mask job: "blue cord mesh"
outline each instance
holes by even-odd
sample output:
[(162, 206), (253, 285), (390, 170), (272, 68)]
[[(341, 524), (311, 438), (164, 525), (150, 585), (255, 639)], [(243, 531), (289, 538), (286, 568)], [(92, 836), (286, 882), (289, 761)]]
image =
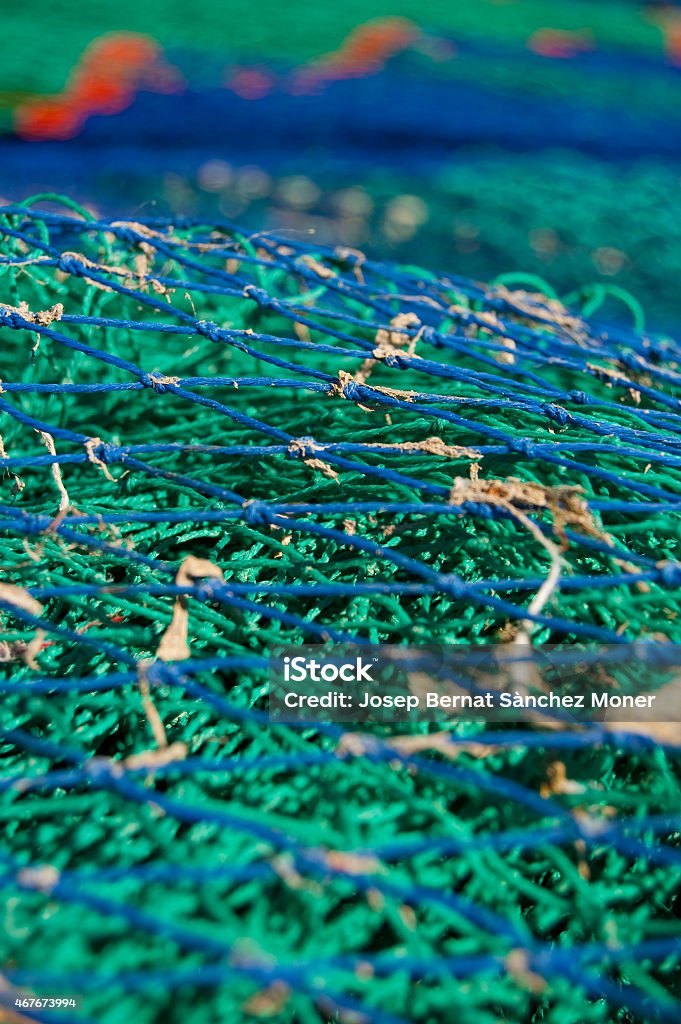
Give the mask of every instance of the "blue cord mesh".
[[(2, 620), (3, 888), (8, 904), (1, 1000), (13, 1009), (18, 992), (82, 994), (84, 1004), (61, 1020), (146, 1020), (405, 1021), (672, 1021), (679, 1013), (678, 735), (668, 722), (642, 736), (597, 725), (576, 733), (449, 723), (446, 749), (410, 751), (385, 727), (358, 739), (334, 725), (269, 725), (265, 711), (267, 652), (273, 644), (318, 642), (499, 643), (517, 636), (582, 645), (679, 639), (679, 346), (673, 339), (602, 326), (590, 319), (518, 281), (487, 286), (263, 234), (250, 238), (228, 224), (100, 221), (12, 207), (1, 210), (2, 334)], [(32, 1008), (34, 1020), (55, 1020), (51, 1009)], [(187, 656), (158, 656), (168, 642)]]

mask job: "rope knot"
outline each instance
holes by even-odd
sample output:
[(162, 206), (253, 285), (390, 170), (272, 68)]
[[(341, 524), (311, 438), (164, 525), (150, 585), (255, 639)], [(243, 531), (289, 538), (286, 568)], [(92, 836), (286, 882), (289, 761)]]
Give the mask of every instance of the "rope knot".
[(221, 329), (217, 324), (211, 321), (202, 320), (196, 322), (195, 327), (198, 333), (202, 334), (214, 343), (219, 343), (221, 339), (220, 333)]
[(128, 449), (109, 442), (102, 441), (91, 449), (95, 458), (106, 464), (113, 464), (122, 461)]
[(568, 393), (569, 400), (575, 403), (584, 405), (588, 404), (589, 400), (588, 395), (584, 391), (578, 390), (573, 390)]
[(242, 507), (242, 516), (244, 520), (248, 525), (253, 526), (265, 525), (269, 522), (270, 516), (268, 506), (263, 502), (257, 500), (253, 500), (245, 503)]
[(159, 370), (155, 370), (150, 373), (144, 373), (139, 376), (140, 383), (146, 388), (151, 388), (156, 394), (164, 394), (168, 391), (176, 387), (180, 382), (180, 378), (163, 375)]
[(120, 223), (116, 223), (115, 226), (111, 224), (111, 228), (115, 233), (118, 239), (132, 246), (139, 244), (143, 240), (137, 231)]
[(658, 565), (660, 582), (666, 586), (672, 588), (678, 587), (681, 583), (681, 563), (669, 561)]
[(437, 348), (442, 348), (444, 343), (443, 342), (439, 332), (433, 326), (424, 325), (420, 330), (420, 338), (427, 344)]
[(305, 459), (313, 456), (318, 449), (317, 441), (312, 436), (303, 436), (303, 437), (292, 439), (288, 447), (288, 453), (291, 458), (301, 458)]
[(57, 266), (59, 270), (66, 274), (77, 277), (84, 276), (86, 268), (83, 262), (75, 256), (67, 254), (62, 254), (57, 261)]
[(449, 594), (451, 594), (454, 598), (459, 599), (463, 598), (467, 591), (467, 584), (460, 578), (453, 574), (445, 574), (441, 579)]
[(524, 438), (510, 438), (507, 442), (508, 448), (512, 451), (525, 455), (530, 458), (536, 456), (537, 452), (537, 447), (531, 440)]
[(563, 407), (553, 404), (547, 404), (542, 407), (542, 410), (549, 418), (560, 426), (565, 426), (570, 422), (571, 418), (570, 414)]
[(109, 442), (102, 441), (100, 437), (92, 437), (85, 444), (88, 460), (101, 469), (108, 480), (112, 482), (117, 482), (108, 469), (108, 465), (117, 462), (121, 462), (130, 449)]
[(355, 401), (359, 400), (360, 394), (358, 381), (348, 380), (342, 388), (342, 393), (344, 398), (350, 401)]
[[(22, 310), (13, 308), (0, 303), (0, 324), (11, 328), (20, 329), (27, 328), (27, 318), (22, 314)], [(28, 313), (28, 306), (25, 311)]]
[(270, 308), (275, 304), (273, 300), (266, 290), (251, 284), (243, 288), (243, 296), (252, 299), (262, 308)]

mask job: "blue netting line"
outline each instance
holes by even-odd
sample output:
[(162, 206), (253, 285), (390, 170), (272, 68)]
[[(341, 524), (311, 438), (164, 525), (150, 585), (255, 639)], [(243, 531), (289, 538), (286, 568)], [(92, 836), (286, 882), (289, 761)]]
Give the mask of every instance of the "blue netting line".
[[(7, 346), (0, 395), (6, 498), (0, 505), (4, 581), (22, 591), (0, 589), (8, 667), (0, 688), (16, 719), (0, 729), (10, 768), (0, 782), (1, 799), (118, 799), (133, 817), (151, 804), (182, 829), (215, 827), (269, 852), (249, 862), (197, 866), (165, 860), (161, 848), (148, 863), (64, 865), (46, 876), (21, 844), (0, 853), (0, 886), (13, 893), (45, 895), (174, 946), (179, 962), (137, 970), (11, 968), (4, 972), (12, 986), (140, 993), (150, 989), (219, 988), (234, 976), (263, 989), (277, 983), (315, 1003), (322, 971), (324, 1006), (382, 1024), (408, 1019), (354, 993), (346, 977), (370, 968), (373, 978), (490, 978), (509, 975), (508, 954), (523, 949), (526, 973), (573, 984), (592, 1002), (626, 1009), (643, 1021), (678, 1019), (678, 1003), (662, 995), (653, 971), (681, 956), (677, 934), (650, 935), (628, 947), (584, 938), (565, 947), (454, 887), (421, 884), (405, 866), (413, 859), (575, 848), (679, 874), (678, 815), (663, 805), (613, 817), (576, 813), (560, 792), (546, 794), (511, 769), (518, 752), (588, 760), (594, 750), (673, 773), (681, 741), (597, 725), (581, 730), (451, 728), (447, 740), (463, 760), (404, 753), (383, 733), (365, 737), (361, 751), (346, 747), (347, 731), (333, 724), (270, 725), (263, 707), (267, 642), (369, 643), (404, 628), (407, 608), (444, 606), (461, 643), (468, 614), (485, 643), (488, 628), (524, 629), (533, 639), (564, 639), (584, 657), (595, 642), (617, 646), (636, 640), (678, 639), (675, 622), (681, 567), (677, 557), (681, 437), (677, 341), (636, 329), (610, 328), (544, 295), (373, 262), (360, 254), (262, 234), (248, 238), (231, 224), (83, 219), (14, 206), (0, 210), (0, 272), (7, 284), (0, 325)], [(495, 938), (499, 952), (418, 954), (365, 950), (249, 962), (224, 939), (126, 899), (128, 883), (198, 884), (212, 880), (235, 887), (280, 880), (282, 855), (296, 877), (413, 907), (434, 907)], [(504, 805), (496, 828), (478, 826), (346, 844), (361, 867), (329, 859), (327, 848), (218, 799), (197, 802), (183, 785), (231, 787), (241, 780), (360, 770), (363, 765), (427, 784)], [(175, 702), (256, 737), (272, 737), (271, 752), (188, 751), (155, 765), (127, 763), (130, 751), (69, 727), (69, 711), (85, 700), (114, 708), (143, 681), (169, 718)], [(498, 543), (512, 536), (516, 554), (475, 573), (422, 542), (400, 545), (401, 535), (355, 528), (381, 520), (424, 528), (426, 541), (463, 522)], [(182, 601), (197, 615), (196, 654), (177, 663), (160, 661), (140, 625), (163, 622)], [(184, 554), (236, 535), (243, 563), (217, 577), (177, 578)], [(284, 538), (319, 571), (306, 577), (293, 560), (266, 578), (243, 578), (264, 537)], [(515, 498), (461, 472), (461, 461), (494, 467), (492, 481), (538, 487)], [(647, 988), (623, 983), (617, 965), (627, 960), (651, 963)], [(19, 476), (69, 487), (71, 499), (54, 508), (56, 490), (9, 488)], [(550, 554), (575, 560), (540, 604)], [(492, 768), (464, 757), (472, 740), (503, 758)], [(27, 637), (41, 636), (41, 672), (24, 659)], [(31, 712), (49, 698), (56, 718), (48, 729)], [(278, 466), (282, 496), (266, 492), (268, 465)], [(126, 623), (119, 631), (98, 619), (110, 606)], [(577, 481), (582, 489), (578, 507), (560, 496)], [(195, 349), (210, 372), (191, 373)], [(371, 579), (356, 568), (371, 562), (382, 567)], [(35, 448), (35, 431), (50, 439), (47, 450)], [(241, 369), (224, 373), (227, 356)], [(49, 557), (40, 579), (33, 567)], [(35, 1020), (58, 1019), (38, 1009)]]

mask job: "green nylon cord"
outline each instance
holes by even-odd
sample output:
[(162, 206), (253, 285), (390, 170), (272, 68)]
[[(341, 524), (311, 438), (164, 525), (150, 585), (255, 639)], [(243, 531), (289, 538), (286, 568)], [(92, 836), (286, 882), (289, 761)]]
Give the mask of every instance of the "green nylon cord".
[[(629, 637), (681, 641), (681, 594), (659, 578), (645, 584), (620, 579), (680, 555), (679, 513), (651, 507), (627, 483), (678, 493), (681, 471), (672, 458), (640, 458), (621, 431), (636, 431), (640, 445), (660, 435), (650, 413), (673, 413), (649, 393), (632, 391), (585, 364), (623, 372), (614, 341), (609, 359), (576, 312), (527, 291), (533, 278), (512, 300), (538, 303), (546, 319), (491, 307), (506, 290), (445, 285), (433, 274), (409, 268), (409, 287), (313, 249), (291, 267), (273, 262), (263, 244), (211, 228), (158, 229), (176, 254), (215, 272), (204, 277), (154, 247), (154, 237), (121, 240), (111, 232), (62, 233), (37, 209), (1, 215), (0, 253), (14, 304), (34, 313), (64, 304), (50, 328), (148, 371), (183, 378), (242, 378), (233, 383), (186, 387), (298, 438), (319, 442), (413, 445), (438, 436), (449, 455), (406, 447), (392, 456), (378, 447), (344, 455), (356, 470), (337, 466), (323, 449), (306, 454), (221, 455), (196, 449), (137, 456), (171, 475), (153, 476), (125, 461), (100, 463), (83, 457), (83, 445), (60, 437), (57, 427), (109, 443), (214, 446), (275, 444), (255, 427), (153, 389), (38, 393), (11, 389), (13, 383), (129, 384), (131, 373), (70, 350), (45, 333), (2, 326), (2, 403), (51, 427), (72, 514), (104, 517), (81, 529), (81, 541), (59, 530), (60, 491), (49, 464), (14, 465), (48, 453), (32, 426), (2, 410), (0, 432), (6, 456), (1, 480), (3, 509), (47, 516), (53, 528), (29, 537), (15, 526), (0, 527), (0, 580), (33, 592), (60, 587), (60, 596), (41, 598), (44, 620), (51, 630), (34, 651), (37, 668), (25, 663), (34, 628), (5, 607), (2, 609), (2, 780), (71, 771), (66, 750), (126, 769), (129, 758), (157, 748), (152, 715), (138, 681), (80, 692), (69, 684), (90, 676), (102, 684), (129, 666), (96, 645), (109, 643), (136, 660), (152, 659), (173, 616), (174, 597), (142, 588), (172, 581), (158, 561), (176, 569), (188, 555), (211, 560), (229, 583), (256, 583), (255, 607), (188, 598), (188, 640), (192, 659), (266, 655), (272, 645), (309, 641), (301, 627), (265, 614), (269, 610), (381, 643), (499, 643), (520, 623), (537, 587), (529, 591), (519, 581), (547, 576), (548, 550), (515, 518), (380, 511), (388, 503), (432, 500), (416, 484), (367, 475), (365, 468), (390, 469), (448, 490), (478, 465), (478, 480), (580, 488), (592, 534), (574, 525), (575, 536), (562, 552), (564, 580), (588, 575), (594, 584), (555, 590), (545, 614)], [(677, 816), (681, 793), (678, 753), (648, 740), (629, 746), (616, 737), (577, 749), (557, 749), (558, 738), (463, 749), (452, 763), (437, 752), (423, 757), (439, 766), (466, 770), (456, 777), (442, 778), (399, 760), (339, 755), (336, 738), (247, 719), (243, 722), (180, 683), (158, 680), (150, 692), (168, 744), (184, 744), (186, 757), (220, 762), (227, 770), (176, 770), (134, 776), (145, 797), (138, 801), (95, 778), (49, 792), (19, 783), (0, 788), (1, 849), (17, 866), (48, 866), (81, 893), (136, 909), (161, 930), (133, 924), (48, 886), (33, 888), (4, 873), (0, 973), (49, 970), (64, 978), (75, 974), (104, 978), (101, 988), (83, 986), (81, 1015), (100, 1024), (269, 1020), (274, 1024), (348, 1024), (362, 1018), (338, 1007), (328, 993), (362, 1002), (369, 1020), (379, 1012), (421, 1024), (653, 1024), (654, 1018), (621, 1008), (611, 992), (592, 996), (567, 973), (523, 969), (523, 947), (567, 950), (576, 966), (583, 946), (609, 947), (677, 938), (680, 871), (657, 854), (678, 850), (678, 831), (635, 830), (649, 816)], [(426, 294), (443, 301), (438, 330), (465, 338), (465, 351), (434, 347), (417, 338), (414, 355), (466, 373), (466, 378), (431, 377), (375, 356), (365, 368), (367, 386), (434, 393), (441, 399), (436, 415), (320, 391), (246, 385), (244, 378), (315, 380), (313, 374), (359, 373), (364, 359), (315, 350), (314, 344), (353, 348), (330, 331), (407, 351), (402, 331), (417, 330), (390, 322), (421, 282)], [(368, 501), (374, 512), (321, 510), (313, 520), (343, 533), (344, 541), (236, 518), (201, 522), (199, 513), (234, 510), (234, 502), (202, 492), (194, 482), (231, 490), (251, 501), (331, 506)], [(466, 582), (516, 580), (502, 595), (519, 607), (516, 617), (438, 589), (399, 594), (395, 583), (419, 582), (379, 551), (356, 550), (352, 538), (362, 538)], [(607, 978), (626, 1006), (630, 990), (676, 1008), (681, 998), (678, 956), (590, 965), (591, 978)], [(236, 972), (206, 986), (155, 983), (138, 990), (124, 985), (125, 974), (185, 970), (211, 963), (287, 966), (335, 961), (309, 970), (305, 989)], [(128, 322), (179, 323), (174, 312), (253, 333), (239, 336), (261, 353), (298, 363), (297, 373), (205, 336), (82, 324), (68, 318), (84, 314)], [(597, 405), (565, 402), (565, 409), (607, 425), (610, 436), (596, 437), (576, 420), (560, 426), (539, 409), (516, 406), (485, 389), (490, 378), (514, 388), (518, 400), (535, 372), (549, 401), (554, 389), (586, 392)], [(260, 668), (200, 670), (191, 679), (238, 711), (266, 709), (267, 673)], [(496, 427), (515, 441), (595, 443), (560, 466), (512, 448), (474, 458), (459, 450), (489, 443), (479, 430)], [(495, 315), (511, 332), (533, 331), (533, 356), (555, 353), (558, 340), (575, 342), (584, 366), (534, 360), (493, 333)], [(595, 827), (589, 843), (572, 837), (493, 848), (504, 832), (554, 830), (564, 816)], [(103, 286), (41, 261), (39, 242), (78, 252), (102, 269)], [(389, 583), (384, 593), (278, 597), (266, 585)], [(323, 867), (305, 869), (290, 852), (256, 833), (262, 826), (314, 852)], [(188, 949), (166, 932), (169, 927), (234, 948), (216, 958)], [(626, 853), (596, 828), (628, 824), (643, 845)], [(244, 287), (296, 305), (299, 322), (258, 305)], [(436, 964), (447, 958), (497, 958), (462, 978)], [(326, 764), (292, 768), (257, 759), (329, 754)], [(465, 907), (496, 914), (517, 933), (520, 952), (502, 928), (487, 927)], [(168, 882), (129, 872), (156, 869), (197, 870), (198, 876)], [(444, 723), (454, 737), (476, 740), (481, 723)], [(426, 841), (423, 850), (399, 857), (382, 856), (390, 844)], [(511, 780), (541, 801), (535, 807), (509, 797), (503, 787)], [(398, 965), (413, 958), (436, 963), (419, 981)], [(584, 642), (538, 625), (532, 642)], [(680, 394), (674, 377), (650, 379), (660, 396)], [(185, 521), (144, 523), (140, 513), (183, 513)], [(166, 798), (193, 810), (183, 822), (159, 805)], [(274, 347), (259, 334), (311, 343), (311, 348)], [(197, 286), (225, 284), (226, 274), (237, 273), (234, 296)], [(443, 838), (464, 842), (460, 853), (443, 855), (434, 844)], [(229, 870), (265, 866), (270, 874), (235, 879)], [(530, 512), (555, 541), (549, 509)], [(371, 957), (395, 958), (385, 973), (370, 966)], [(366, 301), (369, 293), (390, 305), (381, 315)], [(466, 427), (446, 420), (449, 408), (471, 420)], [(335, 309), (363, 321), (359, 325), (331, 318)], [(211, 812), (229, 813), (240, 825), (211, 820)], [(615, 485), (595, 471), (618, 473), (626, 482)], [(34, 246), (5, 232), (29, 230)], [(192, 288), (158, 283), (191, 277)], [(126, 521), (106, 525), (104, 518), (121, 513)], [(137, 295), (161, 300), (153, 311)], [(106, 281), (123, 285), (124, 294), (107, 290)], [(617, 503), (640, 500), (637, 513)], [(75, 587), (92, 584), (96, 593), (83, 595)]]

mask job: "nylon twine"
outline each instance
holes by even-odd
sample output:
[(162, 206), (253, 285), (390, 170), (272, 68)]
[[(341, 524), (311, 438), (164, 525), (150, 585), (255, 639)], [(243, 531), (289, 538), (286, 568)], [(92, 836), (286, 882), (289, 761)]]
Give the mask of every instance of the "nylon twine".
[(349, 734), (337, 726), (268, 724), (266, 662), (272, 645), (334, 642), (428, 644), (561, 643), (566, 649), (636, 641), (679, 642), (680, 345), (674, 338), (600, 324), (591, 294), (565, 303), (516, 278), (486, 285), (263, 233), (252, 237), (226, 222), (98, 220), (77, 208), (40, 213), (29, 203), (0, 209), (0, 359), (2, 772), (1, 785), (3, 925), (0, 1002), (13, 1011), (18, 992), (79, 994), (83, 1005), (67, 1014), (31, 1009), (34, 1020), (354, 1022), (646, 1022), (679, 1020), (679, 726), (666, 722), (625, 733), (599, 724), (576, 732), (450, 722)]

